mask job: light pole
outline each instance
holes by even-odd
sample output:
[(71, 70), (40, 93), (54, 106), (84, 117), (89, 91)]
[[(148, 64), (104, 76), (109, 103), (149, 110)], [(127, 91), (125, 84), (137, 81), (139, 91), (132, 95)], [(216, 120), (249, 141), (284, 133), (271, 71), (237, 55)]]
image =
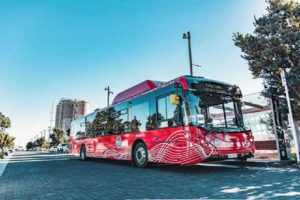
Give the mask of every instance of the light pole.
[(188, 41), (188, 46), (189, 58), (190, 74), (192, 77), (193, 75), (193, 70), (192, 66), (193, 67), (192, 61), (192, 57), (191, 42), (191, 36), (189, 31), (185, 33), (183, 33), (183, 39), (187, 39)]
[[(286, 145), (284, 134), (282, 127), (282, 123), (281, 114), (279, 111), (279, 101), (277, 91), (277, 89), (269, 85), (270, 86), (267, 85), (265, 77), (263, 77), (265, 90), (265, 94), (267, 98), (270, 98), (270, 104), (271, 108), (273, 125), (273, 129), (276, 141), (277, 150), (278, 156), (279, 161), (288, 160), (287, 154)], [(262, 68), (264, 69), (266, 74), (267, 73), (274, 74), (274, 77), (276, 77), (276, 73), (275, 75), (274, 72), (267, 68)]]
[(113, 92), (111, 91), (109, 86), (108, 85), (105, 89), (106, 92), (107, 90), (107, 107), (108, 107), (110, 103), (109, 104), (110, 101), (109, 100), (110, 94), (113, 94)]
[(287, 103), (289, 112), (288, 116), (288, 120), (291, 127), (292, 133), (294, 139), (296, 151), (296, 154), (297, 162), (300, 163), (299, 142), (298, 138), (297, 133), (294, 122), (292, 111), (290, 100), (289, 94), (288, 87), (285, 74), (285, 70), (283, 69), (281, 69), (281, 76), (282, 84), (285, 88), (286, 98)]

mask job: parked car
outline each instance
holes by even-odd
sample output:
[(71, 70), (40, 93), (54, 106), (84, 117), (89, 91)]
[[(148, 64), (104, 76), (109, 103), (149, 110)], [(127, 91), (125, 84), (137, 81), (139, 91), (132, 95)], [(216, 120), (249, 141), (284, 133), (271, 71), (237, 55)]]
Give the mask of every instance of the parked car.
[(69, 151), (69, 145), (67, 144), (59, 144), (57, 148), (58, 148), (58, 153), (68, 153)]
[(58, 150), (57, 146), (53, 146), (50, 148), (50, 152), (55, 153), (59, 152), (58, 151)]
[(15, 148), (15, 151), (25, 151), (25, 148), (21, 146), (19, 146)]

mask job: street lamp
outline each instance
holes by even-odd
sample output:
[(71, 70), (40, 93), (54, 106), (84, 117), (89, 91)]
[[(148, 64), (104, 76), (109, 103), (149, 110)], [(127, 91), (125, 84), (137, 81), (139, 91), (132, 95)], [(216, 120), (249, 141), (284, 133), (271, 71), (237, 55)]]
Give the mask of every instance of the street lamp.
[[(299, 148), (300, 150), (299, 142), (296, 129), (294, 122), (291, 105), (290, 100), (288, 87), (286, 77), (286, 73), (284, 69), (280, 68), (279, 67), (280, 73), (280, 77), (273, 71), (269, 69), (264, 67), (263, 69), (267, 71), (268, 72), (273, 73), (274, 77), (275, 77), (280, 80), (281, 80), (282, 84), (283, 85), (285, 89), (286, 99), (288, 107), (288, 117), (289, 125), (291, 126), (292, 134), (295, 143), (296, 153), (296, 159), (299, 164), (300, 162), (300, 155)], [(275, 117), (274, 114), (274, 109), (272, 105), (273, 115), (273, 121)], [(274, 103), (272, 98), (272, 104)], [(279, 142), (279, 141), (280, 140), (276, 141)]]
[(185, 33), (183, 33), (183, 39), (187, 39), (188, 41), (188, 45), (189, 59), (190, 71), (190, 75), (193, 76), (193, 70), (192, 66), (193, 68), (192, 59), (191, 44), (191, 36), (189, 31)]
[(281, 73), (281, 76), (282, 84), (285, 88), (286, 98), (287, 103), (289, 112), (288, 116), (288, 120), (292, 130), (292, 134), (294, 139), (296, 151), (296, 154), (297, 162), (300, 163), (299, 142), (296, 129), (294, 122), (292, 110), (290, 100), (288, 87), (286, 79), (285, 71), (284, 69), (280, 69)]
[(109, 86), (108, 85), (105, 89), (106, 92), (107, 90), (107, 108), (109, 105), (109, 100), (110, 94), (113, 94), (113, 92), (111, 91)]

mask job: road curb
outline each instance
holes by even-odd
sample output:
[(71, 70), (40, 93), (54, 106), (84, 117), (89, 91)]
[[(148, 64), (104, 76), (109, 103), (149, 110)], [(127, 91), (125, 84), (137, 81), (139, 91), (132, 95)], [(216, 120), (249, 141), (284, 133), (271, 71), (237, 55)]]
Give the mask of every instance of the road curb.
[[(248, 167), (246, 166), (257, 167), (273, 167), (277, 168), (284, 167), (295, 167), (294, 164), (296, 164), (292, 161), (287, 161), (269, 160), (251, 160), (243, 162), (244, 161), (229, 160), (227, 161), (222, 162), (225, 164), (237, 165), (242, 166)], [(299, 164), (298, 167), (300, 167)]]

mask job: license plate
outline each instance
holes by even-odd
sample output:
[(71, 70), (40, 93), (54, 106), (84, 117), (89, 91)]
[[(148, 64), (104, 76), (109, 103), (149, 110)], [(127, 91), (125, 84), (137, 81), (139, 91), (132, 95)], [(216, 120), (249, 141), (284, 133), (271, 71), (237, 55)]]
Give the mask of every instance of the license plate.
[(228, 158), (237, 158), (239, 156), (236, 154), (228, 154)]

